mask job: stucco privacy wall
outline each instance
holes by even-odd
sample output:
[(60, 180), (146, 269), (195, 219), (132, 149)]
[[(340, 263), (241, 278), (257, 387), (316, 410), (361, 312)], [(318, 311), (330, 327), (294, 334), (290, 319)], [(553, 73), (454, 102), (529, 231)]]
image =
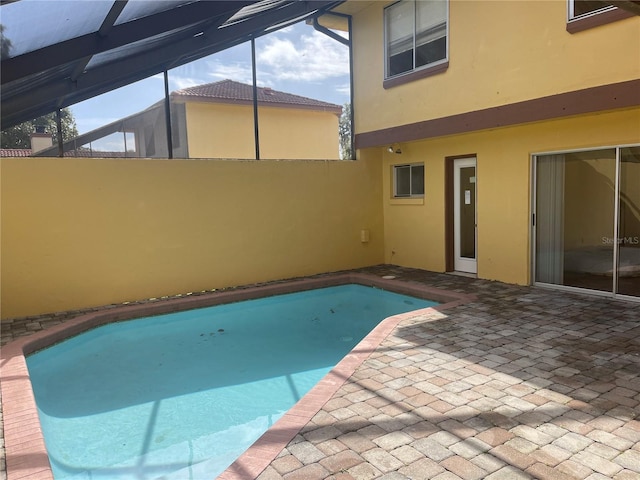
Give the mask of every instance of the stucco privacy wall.
[(415, 81), (385, 90), (383, 86), (384, 58), (383, 8), (393, 2), (375, 2), (353, 15), (354, 63), (356, 134), (437, 118), (603, 85), (636, 79), (640, 70), (640, 17), (631, 18), (574, 34), (566, 32), (567, 2), (563, 0), (543, 1), (522, 0), (506, 1), (472, 1), (450, 0), (449, 5), (449, 66), (446, 71), (421, 81)]
[[(486, 279), (522, 284), (530, 284), (530, 247), (531, 155), (536, 153), (640, 143), (640, 108), (517, 126), (401, 144), (402, 155), (389, 154), (385, 149), (367, 149), (372, 158), (377, 150), (383, 157), (383, 191), (385, 246), (385, 262), (435, 271), (445, 271), (445, 158), (469, 154), (477, 156), (478, 277)], [(425, 199), (392, 199), (392, 164), (425, 162)]]
[[(381, 263), (383, 259), (382, 183), (380, 162), (344, 161), (272, 161), (16, 158), (1, 160), (1, 315), (6, 318), (72, 309), (339, 270)], [(361, 244), (361, 229), (370, 230), (370, 242)]]

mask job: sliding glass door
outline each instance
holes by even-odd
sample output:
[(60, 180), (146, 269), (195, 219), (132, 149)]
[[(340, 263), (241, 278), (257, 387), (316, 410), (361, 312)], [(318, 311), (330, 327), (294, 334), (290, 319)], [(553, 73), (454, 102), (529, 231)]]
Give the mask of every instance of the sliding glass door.
[(617, 293), (640, 297), (640, 146), (620, 149), (620, 170), (618, 224), (618, 236), (617, 243), (618, 247), (617, 264)]
[(540, 283), (582, 288), (614, 294), (640, 296), (640, 147), (625, 147), (585, 151), (539, 155), (534, 158), (535, 175), (534, 232), (535, 282)]

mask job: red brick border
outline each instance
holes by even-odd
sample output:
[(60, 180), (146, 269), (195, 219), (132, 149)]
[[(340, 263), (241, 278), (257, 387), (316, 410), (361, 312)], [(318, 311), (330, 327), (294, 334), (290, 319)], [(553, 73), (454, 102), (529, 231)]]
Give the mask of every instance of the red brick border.
[(310, 391), (264, 434), (218, 478), (225, 480), (255, 478), (265, 469), (364, 361), (397, 326), (402, 320), (422, 315), (435, 310), (439, 311), (472, 301), (476, 296), (447, 291), (397, 279), (386, 279), (364, 273), (346, 273), (223, 291), (201, 296), (172, 299), (165, 302), (131, 305), (86, 314), (32, 335), (18, 339), (6, 345), (0, 353), (0, 386), (2, 397), (7, 473), (7, 479), (49, 480), (53, 478), (43, 437), (25, 358), (28, 354), (98, 326), (113, 322), (281, 294), (352, 283), (382, 288), (386, 290), (441, 302), (438, 306), (388, 317), (379, 324)]

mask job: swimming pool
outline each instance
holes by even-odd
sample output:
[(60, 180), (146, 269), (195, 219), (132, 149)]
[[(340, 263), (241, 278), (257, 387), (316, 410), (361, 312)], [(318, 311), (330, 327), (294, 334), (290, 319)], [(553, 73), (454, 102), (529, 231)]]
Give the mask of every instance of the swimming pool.
[(344, 285), (153, 317), (103, 326), (31, 355), (27, 361), (47, 447), (55, 478), (196, 478), (217, 476), (308, 391), (373, 328), (383, 319), (395, 314), (432, 306), (432, 302), (358, 285)]

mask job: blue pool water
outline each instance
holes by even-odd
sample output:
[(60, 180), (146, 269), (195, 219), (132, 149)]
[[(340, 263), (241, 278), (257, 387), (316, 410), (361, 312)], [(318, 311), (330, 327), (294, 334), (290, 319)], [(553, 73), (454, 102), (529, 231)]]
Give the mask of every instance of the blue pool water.
[(187, 479), (214, 478), (222, 472), (310, 389), (383, 319), (391, 315), (430, 306), (436, 303), (358, 285), (344, 285), (104, 325), (29, 356), (27, 362), (55, 479)]

